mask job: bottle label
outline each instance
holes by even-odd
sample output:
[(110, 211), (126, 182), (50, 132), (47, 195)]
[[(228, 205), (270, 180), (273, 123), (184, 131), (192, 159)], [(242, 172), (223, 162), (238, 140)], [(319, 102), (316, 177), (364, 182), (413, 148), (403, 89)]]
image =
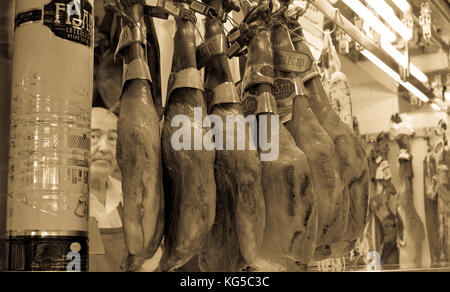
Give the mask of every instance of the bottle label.
[(8, 269), (11, 271), (45, 271), (78, 272), (87, 272), (89, 269), (88, 265), (89, 255), (88, 236), (83, 236), (45, 237), (39, 236), (35, 237), (23, 236), (9, 238), (9, 244), (10, 256), (8, 260)]
[(22, 12), (17, 15), (15, 19), (15, 29), (24, 24), (33, 22), (42, 21), (45, 26), (49, 27), (52, 32), (58, 37), (90, 47), (93, 45), (94, 20), (93, 15), (93, 8), (88, 0), (52, 0), (49, 4), (45, 5), (42, 9), (38, 9)]

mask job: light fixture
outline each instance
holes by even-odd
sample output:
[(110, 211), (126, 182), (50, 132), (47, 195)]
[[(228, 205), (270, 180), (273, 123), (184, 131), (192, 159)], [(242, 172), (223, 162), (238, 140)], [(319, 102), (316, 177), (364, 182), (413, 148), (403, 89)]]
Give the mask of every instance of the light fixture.
[(405, 12), (411, 9), (411, 7), (407, 0), (392, 0), (393, 3), (403, 12)]
[(431, 107), (435, 110), (437, 111), (441, 111), (442, 110), (441, 107), (440, 107), (436, 104), (435, 103), (431, 103)]
[[(407, 67), (407, 58), (402, 54), (394, 47), (390, 44), (395, 40), (395, 36), (377, 17), (358, 0), (343, 0), (343, 2), (353, 10), (368, 24), (380, 35), (382, 39), (381, 44), (382, 48), (405, 68)], [(390, 6), (385, 3), (384, 0), (366, 0), (371, 3), (376, 7), (391, 10), (391, 17), (387, 18), (396, 18), (405, 29), (406, 30), (411, 33), (411, 32), (395, 15)], [(414, 64), (410, 63), (410, 73), (420, 81), (424, 83), (428, 82), (428, 78), (421, 70), (417, 68)], [(380, 3), (384, 3), (385, 6), (381, 5), (380, 7)], [(409, 8), (409, 4), (407, 3), (407, 4)]]
[(343, 0), (344, 3), (349, 7), (357, 14), (375, 30), (379, 34), (391, 43), (396, 39), (395, 34), (388, 29), (373, 13), (358, 0)]
[(412, 32), (395, 14), (394, 10), (383, 0), (365, 0), (375, 11), (378, 14), (405, 40), (408, 41), (412, 39)]
[(445, 99), (448, 101), (450, 101), (450, 91), (446, 91), (444, 94)]
[[(381, 48), (385, 51), (395, 60), (403, 67), (406, 68), (408, 64), (408, 60), (407, 60), (406, 56), (399, 51), (393, 46), (382, 38), (380, 44), (381, 42)], [(419, 69), (412, 63), (410, 63), (410, 73), (420, 81), (420, 82), (424, 83), (428, 82), (428, 77)]]
[(365, 49), (360, 52), (364, 55), (364, 56), (377, 66), (392, 78), (398, 83), (400, 84), (424, 102), (426, 103), (429, 102), (429, 98), (418, 89), (410, 83), (408, 82), (403, 82), (400, 77), (400, 75), (388, 66), (382, 61), (366, 49)]

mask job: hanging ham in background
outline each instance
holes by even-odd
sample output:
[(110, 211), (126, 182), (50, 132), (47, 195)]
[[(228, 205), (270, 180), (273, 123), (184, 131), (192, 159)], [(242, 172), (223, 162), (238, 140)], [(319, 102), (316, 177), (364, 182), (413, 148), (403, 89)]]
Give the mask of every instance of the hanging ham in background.
[[(389, 204), (390, 198), (398, 193), (393, 183), (391, 168), (388, 162), (389, 146), (389, 138), (387, 133), (380, 133), (376, 139), (373, 151), (370, 156), (372, 158), (370, 162), (375, 169), (375, 173), (370, 178), (375, 185), (375, 189), (370, 198), (370, 214), (376, 218), (371, 217), (370, 228), (375, 229), (374, 221), (380, 224), (381, 234), (381, 241), (379, 247), (371, 250), (375, 250), (379, 251), (381, 263), (382, 266), (387, 265), (398, 265), (399, 261), (399, 253), (397, 245), (397, 232), (398, 234), (396, 211), (390, 208)], [(371, 236), (377, 237), (376, 233)]]
[(439, 124), (429, 132), (429, 136), (427, 138), (427, 153), (423, 161), (424, 181), (424, 204), (426, 223), (427, 236), (430, 250), (431, 262), (432, 266), (439, 264), (440, 260), (439, 233), (439, 220), (438, 201), (439, 193), (438, 166), (441, 160), (444, 149), (444, 144), (443, 137), (446, 130), (446, 124), (441, 125)]
[(401, 268), (416, 268), (421, 266), (422, 260), (422, 248), (425, 238), (425, 232), (424, 225), (414, 205), (414, 198), (412, 181), (414, 176), (412, 163), (411, 146), (410, 138), (414, 135), (414, 131), (411, 126), (401, 120), (398, 115), (392, 118), (392, 122), (390, 136), (395, 139), (400, 149), (399, 160), (400, 164), (399, 173), (400, 180), (399, 191), (399, 195), (397, 204), (398, 234), (397, 240), (399, 251), (399, 262)]

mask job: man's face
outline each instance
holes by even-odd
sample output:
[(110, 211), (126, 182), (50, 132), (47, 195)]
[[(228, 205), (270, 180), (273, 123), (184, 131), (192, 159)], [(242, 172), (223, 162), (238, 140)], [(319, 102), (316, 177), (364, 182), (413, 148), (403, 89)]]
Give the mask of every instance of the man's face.
[(97, 108), (93, 108), (92, 113), (91, 147), (91, 166), (90, 170), (92, 175), (100, 177), (106, 177), (112, 174), (117, 165), (116, 158), (117, 125), (117, 119), (112, 113), (108, 113), (106, 109)]

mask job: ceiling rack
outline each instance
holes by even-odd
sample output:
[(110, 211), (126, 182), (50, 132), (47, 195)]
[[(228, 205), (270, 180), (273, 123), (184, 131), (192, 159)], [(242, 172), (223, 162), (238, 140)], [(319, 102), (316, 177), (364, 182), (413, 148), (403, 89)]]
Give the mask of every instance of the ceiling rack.
[[(326, 0), (308, 0), (314, 6), (346, 33), (354, 40), (383, 62), (396, 73), (400, 74), (398, 63), (382, 49), (375, 44), (347, 19), (339, 12), (339, 10), (332, 5)], [(424, 84), (411, 75), (404, 81), (408, 82), (415, 87), (431, 100), (433, 99), (433, 94)]]

